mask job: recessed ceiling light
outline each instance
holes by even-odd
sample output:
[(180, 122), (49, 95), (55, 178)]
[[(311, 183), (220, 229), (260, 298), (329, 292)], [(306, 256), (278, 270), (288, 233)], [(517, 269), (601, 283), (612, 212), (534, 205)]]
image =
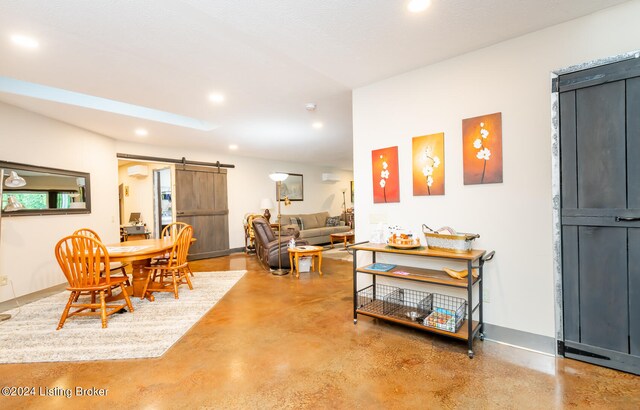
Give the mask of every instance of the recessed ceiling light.
[(141, 137), (149, 135), (147, 130), (142, 128), (139, 128), (135, 130), (135, 134), (138, 136), (142, 136)]
[(234, 144), (232, 144), (227, 147), (231, 150), (236, 150), (238, 149), (238, 145)]
[(10, 38), (13, 43), (18, 46), (26, 48), (35, 49), (39, 47), (39, 42), (35, 39), (31, 37), (18, 34), (13, 34)]
[(407, 10), (412, 13), (419, 13), (425, 10), (430, 6), (431, 2), (431, 0), (412, 0), (408, 3), (407, 8)]
[(323, 123), (319, 122), (314, 122), (312, 125), (313, 128), (318, 129), (322, 128), (323, 127)]
[(217, 104), (224, 102), (225, 98), (223, 94), (219, 93), (213, 93), (209, 95), (209, 100), (215, 103), (219, 103)]

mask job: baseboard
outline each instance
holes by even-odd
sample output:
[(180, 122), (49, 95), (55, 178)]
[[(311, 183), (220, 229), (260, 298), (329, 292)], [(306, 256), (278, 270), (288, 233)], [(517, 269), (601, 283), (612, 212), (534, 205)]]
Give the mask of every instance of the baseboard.
[(0, 303), (0, 312), (4, 312), (18, 307), (33, 302), (60, 292), (65, 290), (68, 285), (69, 284), (65, 283), (58, 285), (35, 292), (12, 299)]
[(485, 323), (484, 330), (485, 339), (497, 342), (511, 345), (534, 351), (556, 356), (556, 343), (553, 337), (540, 335)]
[(193, 256), (188, 257), (189, 261), (205, 259), (214, 258), (223, 256), (227, 256), (234, 253), (244, 252), (245, 248), (243, 247), (239, 247), (237, 248), (233, 248), (224, 250), (209, 252)]

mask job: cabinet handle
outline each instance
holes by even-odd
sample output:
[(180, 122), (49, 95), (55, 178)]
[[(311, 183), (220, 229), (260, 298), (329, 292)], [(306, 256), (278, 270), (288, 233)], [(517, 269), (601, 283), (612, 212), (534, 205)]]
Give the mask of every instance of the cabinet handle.
[(627, 222), (640, 221), (640, 217), (620, 217), (619, 216), (615, 217), (615, 219), (616, 222)]

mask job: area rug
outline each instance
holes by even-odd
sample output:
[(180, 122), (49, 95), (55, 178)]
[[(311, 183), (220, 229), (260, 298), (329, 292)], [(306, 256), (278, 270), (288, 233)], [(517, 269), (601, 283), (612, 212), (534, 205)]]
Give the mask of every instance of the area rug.
[(217, 272), (196, 272), (192, 280), (194, 289), (190, 290), (184, 285), (179, 288), (179, 299), (175, 299), (172, 292), (154, 293), (155, 301), (141, 300), (136, 297), (131, 297), (134, 313), (115, 314), (109, 317), (107, 329), (101, 329), (101, 318), (76, 316), (67, 319), (63, 328), (55, 331), (69, 295), (67, 291), (42, 299), (5, 313), (11, 313), (13, 318), (0, 324), (0, 363), (13, 363), (79, 361), (147, 358), (161, 356), (178, 340), (233, 287), (247, 271), (221, 271)]
[(352, 261), (352, 251), (345, 250), (341, 244), (337, 245), (333, 248), (329, 246), (324, 249), (322, 253), (323, 258), (337, 259), (344, 261)]

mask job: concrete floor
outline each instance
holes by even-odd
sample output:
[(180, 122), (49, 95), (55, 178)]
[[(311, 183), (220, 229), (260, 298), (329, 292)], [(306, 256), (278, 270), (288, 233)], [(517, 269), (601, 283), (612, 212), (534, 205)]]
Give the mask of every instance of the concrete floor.
[(276, 277), (263, 270), (253, 257), (237, 254), (232, 256), (191, 263), (195, 271), (248, 269), (248, 273), (217, 305), (161, 358), (99, 362), (22, 364), (0, 365), (0, 386), (66, 388), (78, 386), (109, 389), (105, 397), (0, 397), (0, 408), (107, 408), (111, 409), (202, 408), (278, 409), (283, 408), (381, 409), (424, 408), (434, 409), (471, 408), (553, 409), (557, 408), (640, 409), (640, 377), (565, 359), (551, 357), (487, 341), (478, 343), (474, 360), (467, 358), (465, 343), (362, 317), (354, 327), (352, 319), (352, 279), (350, 263), (324, 258), (322, 277), (304, 272), (298, 280), (290, 276)]

